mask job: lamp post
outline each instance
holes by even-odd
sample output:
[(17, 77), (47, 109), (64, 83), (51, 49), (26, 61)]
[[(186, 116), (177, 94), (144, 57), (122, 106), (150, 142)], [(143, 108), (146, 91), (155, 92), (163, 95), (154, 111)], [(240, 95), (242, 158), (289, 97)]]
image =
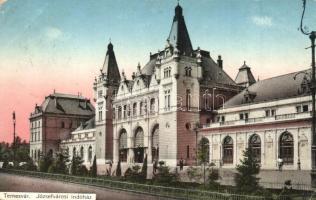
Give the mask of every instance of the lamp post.
[(312, 175), (311, 173), (312, 179), (312, 185), (314, 188), (315, 184), (316, 177), (314, 171), (315, 173), (316, 155), (316, 132), (315, 128), (316, 122), (315, 103), (315, 47), (316, 31), (308, 31), (306, 27), (303, 27), (303, 20), (305, 12), (306, 4), (306, 0), (302, 0), (303, 2), (303, 8), (300, 25), (300, 29), (303, 34), (309, 36), (311, 42), (311, 46), (312, 54), (311, 53), (312, 59), (312, 74), (310, 87), (312, 98), (312, 123), (311, 127), (312, 137), (312, 146), (311, 150), (312, 156)]
[(13, 120), (13, 129), (14, 127), (13, 132), (13, 164), (15, 163), (15, 159), (16, 155), (15, 156), (16, 152), (15, 150), (16, 146), (16, 131), (15, 133), (16, 122), (15, 111), (13, 111), (13, 116), (12, 114)]

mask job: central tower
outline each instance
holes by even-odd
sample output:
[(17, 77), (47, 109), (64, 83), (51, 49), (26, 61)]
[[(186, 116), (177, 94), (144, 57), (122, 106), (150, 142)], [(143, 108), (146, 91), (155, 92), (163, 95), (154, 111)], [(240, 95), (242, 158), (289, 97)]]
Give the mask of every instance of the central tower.
[(95, 145), (95, 151), (97, 160), (98, 170), (98, 174), (105, 174), (106, 170), (106, 163), (113, 159), (113, 110), (112, 101), (114, 97), (120, 82), (120, 75), (117, 63), (114, 52), (112, 43), (110, 42), (108, 45), (104, 63), (99, 75), (95, 80), (93, 85), (94, 93), (94, 98), (96, 102), (95, 120), (96, 124), (96, 131), (95, 136), (96, 140)]

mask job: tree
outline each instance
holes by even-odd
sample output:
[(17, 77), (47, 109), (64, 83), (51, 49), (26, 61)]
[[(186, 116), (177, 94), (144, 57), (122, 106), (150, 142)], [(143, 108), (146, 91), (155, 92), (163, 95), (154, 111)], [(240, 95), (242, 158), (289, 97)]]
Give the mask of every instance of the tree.
[(71, 161), (71, 174), (74, 175), (83, 175), (83, 176), (87, 175), (87, 171), (88, 171), (84, 165), (83, 166), (83, 161), (81, 157), (80, 156), (76, 156), (74, 155)]
[(197, 158), (198, 156), (199, 163), (203, 165), (203, 181), (205, 187), (206, 179), (206, 173), (205, 166), (206, 164), (209, 160), (209, 142), (207, 138), (204, 137), (203, 136), (198, 145), (198, 153)]
[(48, 172), (49, 167), (52, 165), (54, 160), (53, 161), (53, 157), (50, 153), (46, 155), (42, 155), (39, 162), (39, 170), (42, 172)]
[(145, 180), (146, 180), (147, 176), (147, 154), (146, 154), (144, 159), (143, 164), (141, 171), (141, 175), (140, 173), (142, 179)]
[(60, 152), (56, 154), (56, 158), (51, 166), (49, 167), (48, 172), (52, 173), (67, 174), (69, 170), (67, 164), (69, 161), (68, 154)]
[(255, 155), (251, 149), (247, 148), (243, 153), (243, 160), (241, 160), (241, 164), (236, 166), (237, 172), (235, 176), (235, 181), (237, 189), (238, 190), (242, 192), (252, 193), (258, 191), (256, 190), (260, 189), (258, 182), (259, 180), (260, 179), (255, 176), (260, 173), (260, 166), (255, 157)]
[(97, 177), (97, 167), (96, 158), (96, 154), (94, 157), (93, 164), (91, 168), (91, 176), (93, 177)]
[(122, 175), (121, 168), (121, 163), (119, 159), (116, 170), (116, 176), (119, 177)]

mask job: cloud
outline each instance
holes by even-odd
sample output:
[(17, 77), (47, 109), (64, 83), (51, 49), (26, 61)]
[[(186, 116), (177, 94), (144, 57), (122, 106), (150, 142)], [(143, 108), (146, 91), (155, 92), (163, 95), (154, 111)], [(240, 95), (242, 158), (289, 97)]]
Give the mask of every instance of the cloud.
[(272, 20), (272, 18), (267, 16), (253, 16), (251, 19), (254, 24), (258, 26), (265, 27), (269, 27), (273, 25)]
[(53, 40), (59, 39), (63, 34), (63, 32), (59, 29), (55, 27), (47, 27), (45, 30), (45, 34), (48, 39)]

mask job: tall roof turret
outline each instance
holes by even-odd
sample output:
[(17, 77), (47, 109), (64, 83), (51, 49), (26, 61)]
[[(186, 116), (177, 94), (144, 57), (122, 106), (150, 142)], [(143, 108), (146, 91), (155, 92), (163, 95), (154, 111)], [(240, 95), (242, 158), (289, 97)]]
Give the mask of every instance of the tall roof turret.
[(110, 84), (112, 83), (117, 84), (119, 84), (121, 78), (120, 75), (115, 55), (113, 48), (113, 44), (111, 42), (108, 44), (107, 51), (103, 66), (101, 70), (101, 73), (105, 74)]
[(185, 22), (183, 14), (183, 10), (181, 6), (178, 4), (175, 8), (175, 15), (173, 21), (168, 39), (167, 39), (173, 47), (177, 47), (180, 52), (180, 54), (190, 55), (194, 51), (193, 50), (189, 35)]
[(244, 63), (239, 69), (239, 71), (237, 75), (235, 80), (236, 84), (237, 84), (244, 87), (248, 87), (253, 84), (257, 82), (256, 81), (251, 71), (250, 67), (246, 65), (246, 61), (244, 61)]

